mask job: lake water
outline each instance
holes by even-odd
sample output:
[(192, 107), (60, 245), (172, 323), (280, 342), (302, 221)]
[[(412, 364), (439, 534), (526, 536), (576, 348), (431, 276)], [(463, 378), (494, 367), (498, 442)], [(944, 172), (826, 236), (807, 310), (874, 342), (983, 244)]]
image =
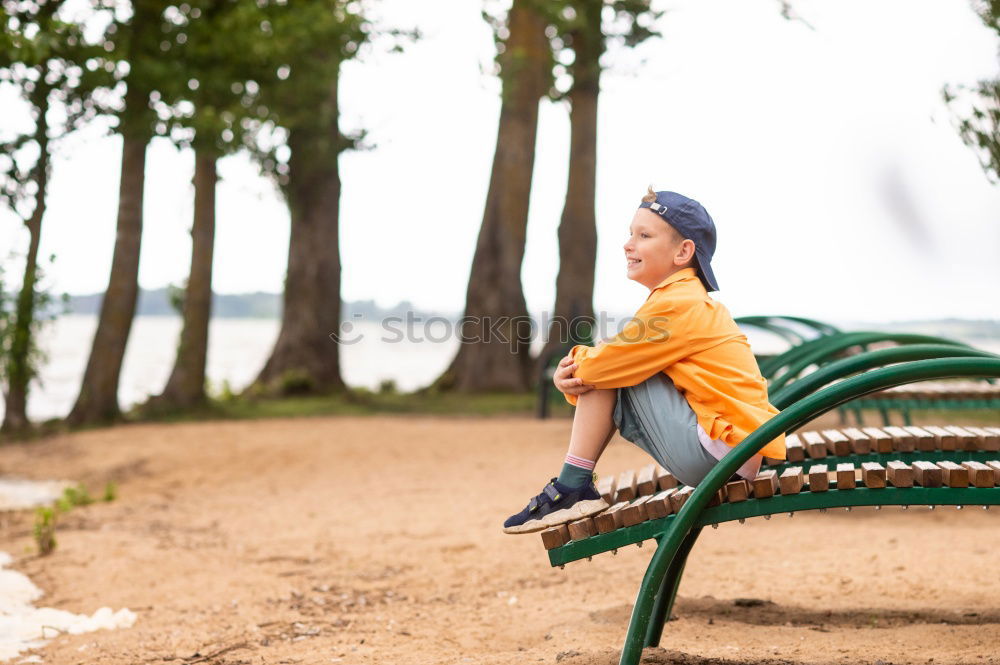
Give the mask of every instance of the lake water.
[[(401, 325), (389, 329), (384, 324), (358, 321), (344, 338), (353, 342), (340, 346), (342, 376), (349, 385), (375, 389), (383, 380), (393, 380), (400, 390), (411, 391), (429, 384), (445, 369), (457, 350), (458, 342), (447, 322), (408, 328), (407, 334), (400, 334)], [(65, 315), (46, 327), (41, 342), (49, 357), (30, 396), (28, 410), (30, 418), (37, 420), (66, 416), (76, 399), (97, 321), (94, 315)], [(278, 333), (279, 321), (268, 319), (216, 319), (211, 322), (207, 372), (211, 391), (217, 391), (226, 380), (235, 392), (253, 381), (269, 354)], [(121, 405), (127, 407), (161, 391), (171, 370), (180, 329), (180, 319), (173, 317), (138, 317), (134, 322), (123, 365), (119, 394)], [(748, 328), (747, 335), (758, 353), (774, 353), (786, 347), (781, 340), (767, 333)], [(976, 346), (1000, 353), (1000, 340), (965, 340)], [(336, 353), (337, 347), (331, 340), (330, 351)]]
[[(348, 385), (375, 388), (384, 380), (394, 380), (399, 390), (410, 391), (429, 384), (445, 369), (456, 351), (458, 343), (455, 339), (389, 342), (394, 336), (386, 333), (378, 323), (355, 323), (351, 338), (355, 343), (340, 346), (342, 374)], [(66, 416), (77, 396), (97, 323), (96, 315), (65, 315), (47, 327), (40, 343), (49, 356), (29, 397), (28, 412), (32, 420)], [(235, 392), (250, 384), (257, 375), (268, 357), (278, 333), (280, 321), (267, 319), (216, 319), (211, 322), (207, 366), (210, 390), (218, 390), (226, 380)], [(137, 317), (133, 325), (123, 364), (119, 393), (120, 402), (124, 408), (162, 390), (171, 370), (181, 325), (180, 319), (172, 317)], [(337, 346), (331, 340), (330, 351), (337, 352)]]

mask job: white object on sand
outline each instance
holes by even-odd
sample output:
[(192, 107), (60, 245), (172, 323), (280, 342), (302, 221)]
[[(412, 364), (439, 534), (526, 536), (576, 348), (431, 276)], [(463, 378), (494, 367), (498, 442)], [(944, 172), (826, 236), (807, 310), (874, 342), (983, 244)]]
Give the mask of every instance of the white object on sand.
[(11, 562), (11, 557), (6, 552), (0, 552), (0, 661), (8, 660), (29, 649), (40, 647), (60, 633), (79, 634), (104, 629), (127, 628), (135, 623), (137, 615), (125, 607), (114, 613), (109, 607), (102, 607), (91, 616), (74, 614), (66, 611), (49, 608), (36, 608), (31, 604), (44, 594), (22, 573), (3, 568)]
[(65, 488), (70, 487), (72, 483), (65, 481), (39, 481), (11, 478), (0, 478), (0, 510), (16, 510), (51, 504), (61, 497)]

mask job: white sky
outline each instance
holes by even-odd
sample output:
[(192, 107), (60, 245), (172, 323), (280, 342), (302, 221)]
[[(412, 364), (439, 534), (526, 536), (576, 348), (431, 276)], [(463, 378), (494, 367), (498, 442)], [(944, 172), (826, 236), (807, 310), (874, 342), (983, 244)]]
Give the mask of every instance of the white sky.
[[(600, 231), (595, 306), (616, 313), (635, 311), (647, 292), (625, 278), (621, 247), (628, 223), (647, 184), (684, 193), (703, 202), (716, 221), (720, 237), (713, 265), (723, 291), (715, 295), (735, 313), (786, 313), (838, 320), (889, 320), (945, 317), (1000, 318), (1000, 188), (989, 184), (973, 153), (961, 143), (939, 93), (943, 84), (970, 82), (998, 73), (998, 43), (963, 0), (796, 2), (797, 9), (817, 30), (780, 18), (778, 2), (763, 0), (669, 0), (661, 26), (665, 36), (619, 56), (603, 79), (599, 124), (597, 219)], [(342, 156), (341, 245), (344, 299), (374, 299), (385, 306), (407, 298), (422, 308), (461, 311), (489, 177), (499, 110), (498, 82), (483, 72), (492, 60), (493, 38), (480, 16), (480, 3), (467, 0), (385, 0), (380, 11), (394, 26), (418, 26), (426, 37), (402, 55), (381, 55), (347, 67), (342, 80), (343, 130), (366, 126), (377, 149)], [(55, 167), (41, 251), (58, 255), (51, 274), (56, 288), (73, 293), (99, 292), (106, 287), (115, 232), (120, 141), (94, 130), (63, 145)], [(283, 282), (288, 240), (288, 215), (278, 195), (246, 159), (234, 156), (221, 165), (214, 286), (217, 292), (280, 291)], [(140, 283), (146, 289), (182, 281), (189, 270), (192, 156), (157, 141), (149, 152)], [(556, 232), (566, 187), (569, 130), (566, 107), (543, 102), (523, 280), (531, 311), (551, 308), (558, 263)], [(24, 234), (11, 217), (0, 220), (0, 252), (24, 244)], [(9, 95), (0, 95), (0, 123), (17, 122)]]

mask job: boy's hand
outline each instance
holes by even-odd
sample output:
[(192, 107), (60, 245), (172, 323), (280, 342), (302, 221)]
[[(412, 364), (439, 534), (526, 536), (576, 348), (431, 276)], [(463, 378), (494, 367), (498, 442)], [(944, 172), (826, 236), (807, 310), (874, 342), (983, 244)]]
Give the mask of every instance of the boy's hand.
[(553, 376), (553, 382), (556, 388), (561, 392), (565, 394), (576, 395), (581, 395), (595, 388), (591, 385), (584, 384), (582, 379), (573, 377), (573, 374), (578, 367), (573, 361), (572, 355), (567, 355), (560, 362)]

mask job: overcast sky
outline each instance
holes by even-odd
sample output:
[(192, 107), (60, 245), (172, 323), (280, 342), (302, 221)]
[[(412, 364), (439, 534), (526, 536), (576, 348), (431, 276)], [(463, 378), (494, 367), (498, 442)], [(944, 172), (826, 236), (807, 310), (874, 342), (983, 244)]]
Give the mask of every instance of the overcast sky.
[[(939, 93), (944, 83), (968, 83), (998, 74), (998, 42), (963, 0), (795, 2), (796, 9), (815, 29), (781, 18), (778, 3), (770, 0), (672, 0), (660, 3), (664, 37), (618, 55), (603, 78), (600, 102), (597, 199), (599, 243), (595, 305), (611, 312), (632, 312), (647, 292), (626, 279), (622, 248), (628, 223), (647, 184), (700, 199), (715, 219), (720, 238), (713, 265), (722, 290), (715, 295), (735, 314), (786, 313), (832, 319), (874, 321), (941, 317), (1000, 318), (1000, 187), (989, 184), (973, 153), (961, 143)], [(343, 129), (368, 128), (376, 149), (342, 156), (341, 244), (344, 299), (373, 299), (385, 306), (406, 298), (422, 308), (461, 311), (489, 177), (499, 111), (498, 82), (484, 72), (493, 58), (493, 41), (476, 2), (468, 0), (385, 0), (380, 13), (397, 26), (418, 26), (426, 37), (402, 55), (380, 55), (346, 66), (342, 83)], [(57, 290), (79, 293), (102, 291), (107, 283), (115, 231), (120, 141), (94, 129), (64, 143), (55, 164), (41, 251), (58, 256), (50, 273)], [(288, 214), (279, 196), (246, 159), (237, 155), (221, 164), (214, 285), (218, 293), (281, 290), (288, 243)], [(140, 284), (150, 289), (185, 280), (189, 263), (193, 157), (156, 141), (149, 152)], [(558, 263), (556, 232), (566, 187), (569, 126), (565, 106), (543, 102), (523, 279), (528, 305), (534, 312), (551, 308)], [(24, 245), (24, 234), (10, 216), (0, 218), (0, 249)], [(0, 120), (6, 128), (19, 119), (9, 94), (0, 96)]]

